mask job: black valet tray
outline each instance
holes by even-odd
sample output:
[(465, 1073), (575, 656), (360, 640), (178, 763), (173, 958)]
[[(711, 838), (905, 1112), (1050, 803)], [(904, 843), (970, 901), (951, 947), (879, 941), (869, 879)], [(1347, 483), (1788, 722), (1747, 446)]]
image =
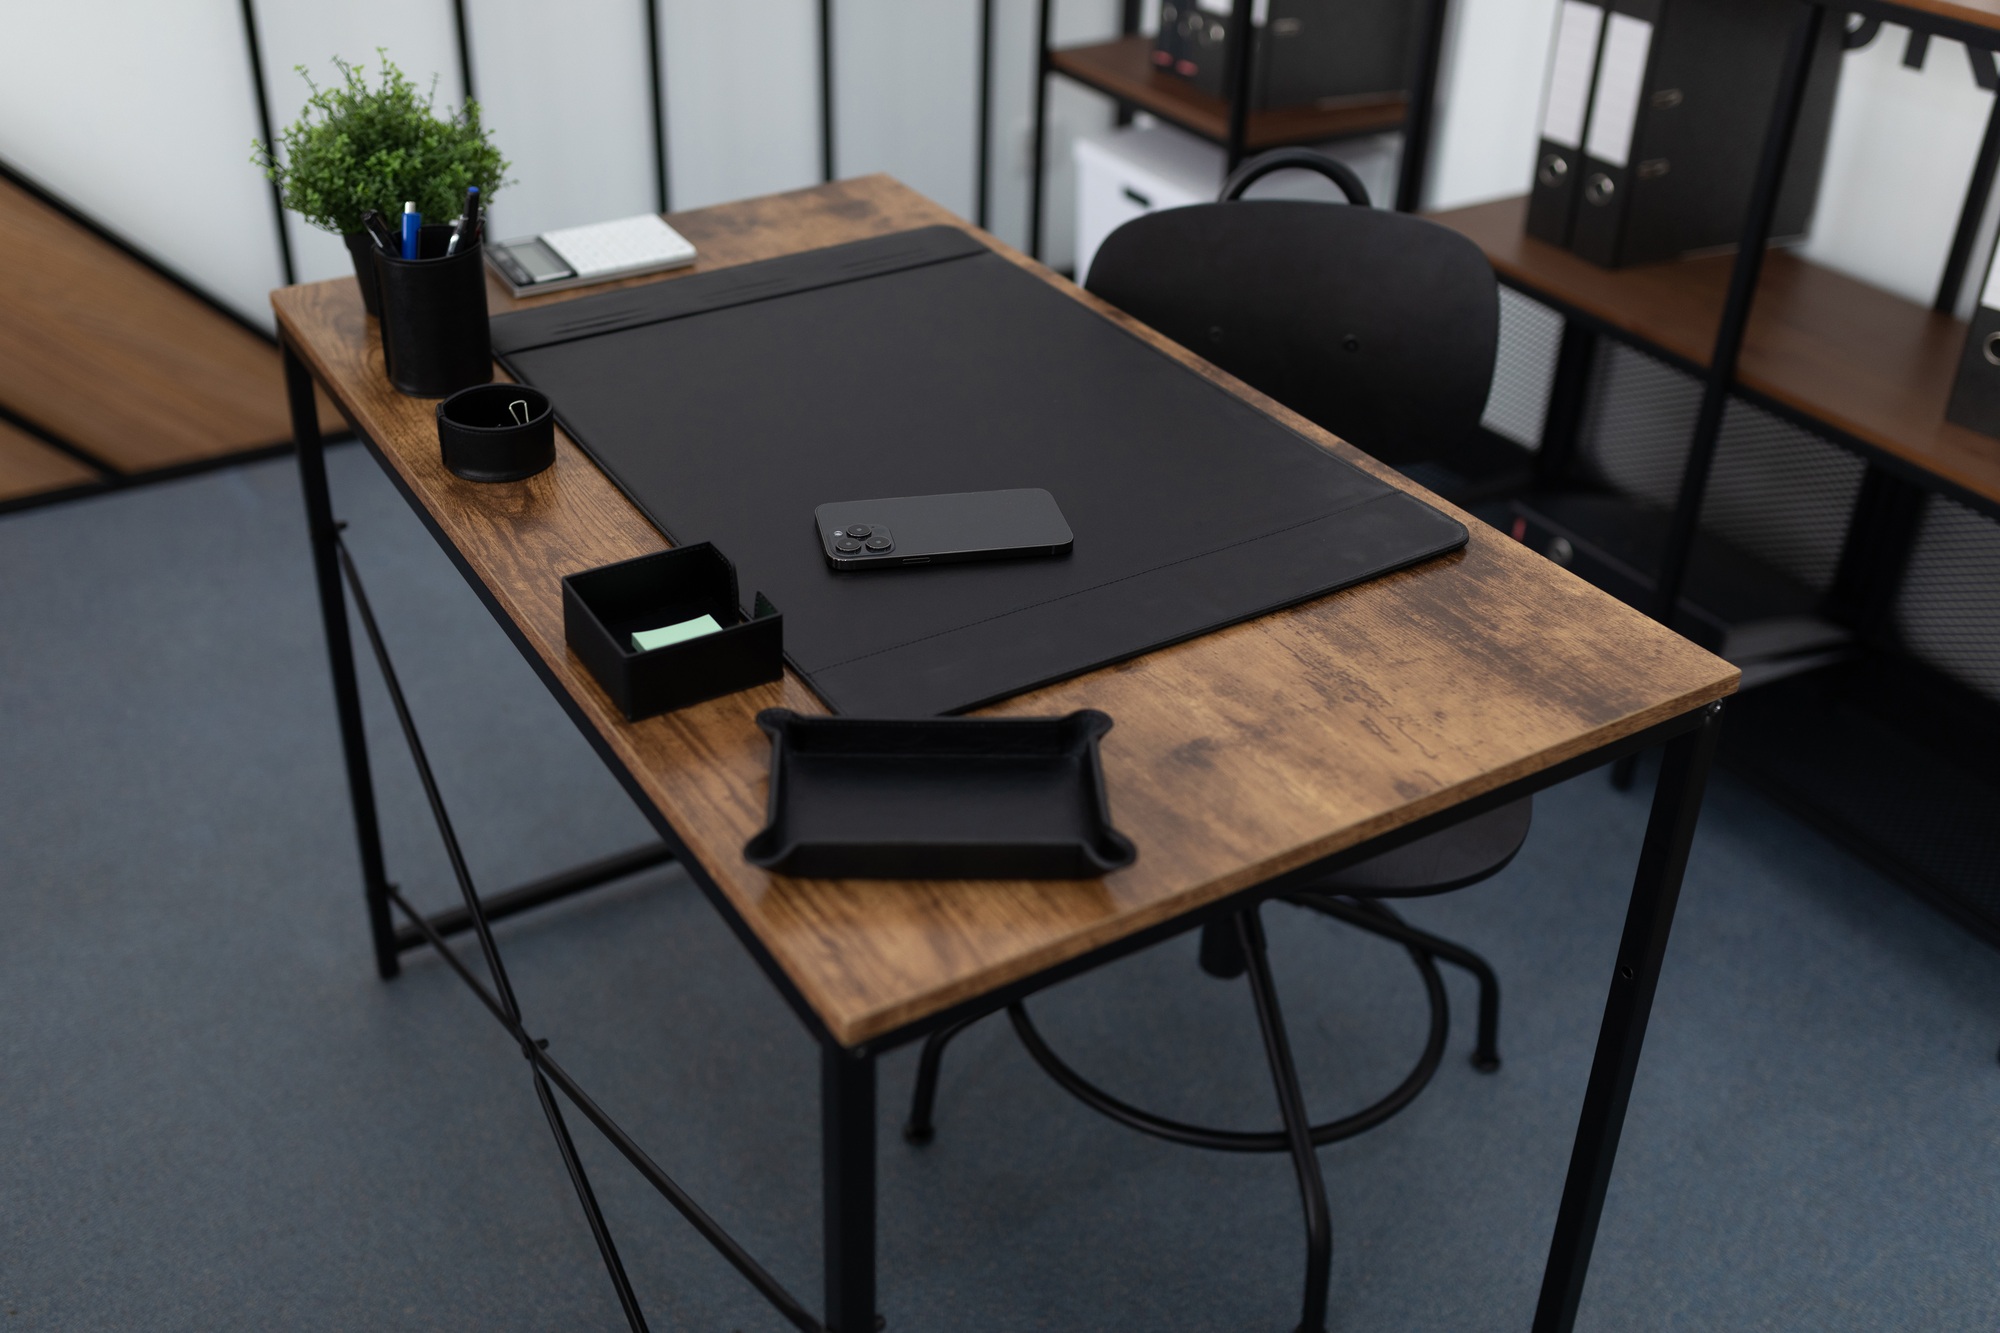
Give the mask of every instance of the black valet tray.
[[(679, 547), (562, 578), (565, 637), (568, 645), (629, 720), (636, 720), (782, 678), (782, 617), (760, 592), (750, 617), (740, 612), (735, 567), (707, 542)], [(722, 629), (700, 637), (644, 651), (632, 647), (632, 633), (697, 617), (711, 614)]]
[(1134, 845), (1110, 825), (1098, 746), (1113, 720), (1090, 709), (1055, 718), (972, 718), (878, 719), (806, 716), (784, 709), (769, 709), (756, 719), (772, 739), (768, 823), (744, 848), (750, 863), (787, 874), (816, 877), (967, 879), (1091, 878), (1134, 861)]

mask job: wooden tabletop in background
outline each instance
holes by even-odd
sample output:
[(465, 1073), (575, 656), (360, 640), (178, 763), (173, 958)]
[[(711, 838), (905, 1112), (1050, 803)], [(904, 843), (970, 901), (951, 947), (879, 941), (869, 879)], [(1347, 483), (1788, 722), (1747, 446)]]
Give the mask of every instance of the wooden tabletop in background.
[[(751, 720), (765, 706), (826, 711), (797, 676), (661, 717), (627, 724), (564, 644), (560, 576), (665, 548), (667, 542), (571, 441), (560, 437), (554, 468), (522, 483), (480, 486), (442, 469), (431, 401), (401, 397), (386, 383), (378, 337), (349, 278), (274, 292), (282, 332), (434, 522), (836, 1039), (852, 1047), (1287, 871), (1710, 702), (1735, 689), (1737, 670), (1466, 515), (1472, 538), (1464, 552), (1007, 701), (985, 713), (1023, 715), (1100, 708), (1116, 720), (1102, 747), (1113, 820), (1140, 848), (1134, 866), (1092, 881), (813, 881), (773, 875), (745, 863), (740, 849), (765, 820), (768, 742)], [(883, 175), (670, 216), (698, 249), (700, 272), (925, 225), (954, 224), (1346, 459), (1452, 513), (1450, 506)], [(492, 287), (494, 313), (576, 294), (516, 302)]]

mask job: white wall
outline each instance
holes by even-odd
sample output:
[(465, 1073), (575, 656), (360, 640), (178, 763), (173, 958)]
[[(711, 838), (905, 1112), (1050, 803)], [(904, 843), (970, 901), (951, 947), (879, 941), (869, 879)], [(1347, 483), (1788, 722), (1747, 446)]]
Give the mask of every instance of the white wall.
[[(1977, 88), (1962, 45), (1934, 39), (1922, 72), (1902, 67), (1907, 31), (1885, 25), (1871, 46), (1846, 55), (1819, 201), (1805, 255), (1923, 304), (1932, 301), (1959, 217), (1965, 190), (1994, 96)], [(1975, 268), (1984, 264), (1986, 246), (1978, 249)]]
[(558, 7), (541, 0), (468, 0), (466, 25), (472, 54), (473, 80), (484, 121), (511, 163), (507, 184), (497, 192), (492, 205), (491, 236), (505, 238), (650, 211), (657, 207), (651, 81), (644, 7), (640, 0), (566, 0)]
[[(250, 317), (268, 324), (266, 293), (280, 278), (267, 192), (248, 155), (257, 122), (237, 5), (227, 0), (68, 0), (50, 6), (11, 0), (0, 23), (0, 157)], [(655, 198), (644, 0), (466, 0), (475, 82), (514, 178), (496, 200), (496, 227), (509, 234), (645, 210)], [(1807, 254), (1914, 300), (1929, 301), (1992, 96), (1974, 86), (1962, 47), (1934, 41), (1926, 71), (1901, 67), (1902, 30), (1887, 26), (1874, 46), (1847, 57), (1820, 206)], [(660, 0), (672, 206), (686, 208), (810, 184), (820, 177), (817, 0)], [(969, 217), (975, 204), (979, 0), (835, 0), (836, 164), (842, 175), (885, 169)], [(1526, 190), (1556, 0), (1453, 0), (1428, 202), (1444, 208)], [(451, 0), (255, 0), (275, 122), (294, 119), (307, 93), (293, 65), (331, 79), (331, 54), (371, 63), (378, 45), (450, 107), (462, 99)], [(991, 226), (1004, 240), (1025, 244), (1036, 0), (995, 0)], [(1052, 79), (1045, 256), (1062, 266), (1072, 253), (1071, 139), (1112, 123), (1108, 100)], [(1066, 44), (1114, 34), (1118, 0), (1058, 0), (1055, 37)], [(340, 242), (293, 220), (287, 225), (302, 280), (349, 272)]]
[(820, 179), (818, 18), (815, 0), (661, 0), (673, 207), (690, 208), (809, 185)]
[(268, 291), (281, 280), (269, 193), (250, 159), (259, 121), (235, 0), (94, 0), (36, 5), (10, 0), (0, 14), (0, 158), (168, 266), (198, 281), (232, 308), (268, 327)]
[(835, 171), (841, 177), (887, 170), (914, 188), (969, 219), (974, 212), (978, 118), (980, 0), (837, 0), (833, 50), (836, 64)]

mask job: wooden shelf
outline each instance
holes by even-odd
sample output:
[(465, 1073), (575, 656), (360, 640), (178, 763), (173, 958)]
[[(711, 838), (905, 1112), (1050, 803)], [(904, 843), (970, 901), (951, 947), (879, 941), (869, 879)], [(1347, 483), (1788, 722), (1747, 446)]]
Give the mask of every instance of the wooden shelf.
[[(1777, 249), (1767, 256), (1739, 363), (1738, 387), (1749, 396), (1803, 415), (1858, 443), (1949, 483), (1988, 509), (2000, 509), (2000, 440), (1948, 423), (1943, 416), (1966, 332), (1965, 323)], [(1609, 270), (1524, 235), (1525, 197), (1429, 215), (1480, 245), (1504, 283), (1650, 346), (1691, 368), (1707, 367), (1734, 259), (1728, 254)]]
[[(1074, 80), (1214, 142), (1227, 143), (1229, 103), (1198, 91), (1190, 82), (1159, 70), (1151, 62), (1152, 39), (1135, 36), (1098, 44), (1051, 50), (1049, 56), (1051, 68)], [(1252, 113), (1246, 133), (1246, 148), (1253, 152), (1276, 147), (1317, 142), (1401, 128), (1407, 97), (1397, 93), (1340, 99), (1337, 104), (1313, 104)]]
[[(1924, 15), (1965, 24), (1990, 31), (2000, 32), (2000, 0), (1890, 0), (1892, 7), (1918, 15)], [(1884, 15), (1892, 22), (1893, 16)]]

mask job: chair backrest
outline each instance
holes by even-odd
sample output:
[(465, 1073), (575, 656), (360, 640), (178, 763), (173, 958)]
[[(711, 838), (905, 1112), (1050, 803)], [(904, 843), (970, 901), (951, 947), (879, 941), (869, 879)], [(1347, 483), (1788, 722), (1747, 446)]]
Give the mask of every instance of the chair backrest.
[[(1103, 241), (1085, 281), (1088, 290), (1357, 446), (1393, 463), (1427, 455), (1432, 446), (1454, 444), (1476, 429), (1490, 388), (1497, 346), (1498, 296), (1493, 270), (1477, 246), (1456, 232), (1413, 216), (1341, 204), (1287, 200), (1249, 200), (1168, 209), (1127, 222)], [(1238, 172), (1229, 189), (1246, 186), (1260, 160)]]

